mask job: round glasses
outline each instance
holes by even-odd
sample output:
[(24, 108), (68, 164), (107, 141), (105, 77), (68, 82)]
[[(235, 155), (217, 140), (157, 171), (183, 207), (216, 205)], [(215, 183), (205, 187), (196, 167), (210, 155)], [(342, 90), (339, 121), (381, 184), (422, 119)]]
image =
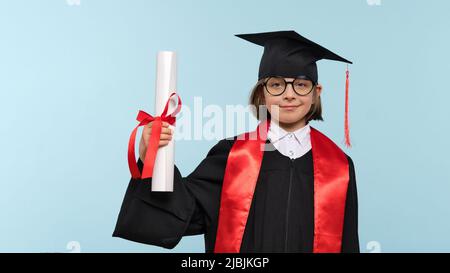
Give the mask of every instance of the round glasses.
[(274, 96), (278, 96), (282, 95), (285, 91), (288, 84), (291, 84), (295, 93), (298, 95), (303, 96), (308, 95), (313, 89), (315, 85), (311, 80), (304, 76), (295, 78), (293, 81), (288, 82), (282, 77), (270, 77), (264, 82), (264, 86), (268, 93)]

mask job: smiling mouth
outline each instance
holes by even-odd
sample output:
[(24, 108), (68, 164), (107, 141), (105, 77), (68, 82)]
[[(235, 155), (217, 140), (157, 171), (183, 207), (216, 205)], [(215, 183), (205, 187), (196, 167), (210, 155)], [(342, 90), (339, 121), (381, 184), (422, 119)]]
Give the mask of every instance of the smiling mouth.
[(291, 106), (279, 106), (280, 108), (287, 109), (293, 109), (298, 107), (301, 105), (293, 105)]

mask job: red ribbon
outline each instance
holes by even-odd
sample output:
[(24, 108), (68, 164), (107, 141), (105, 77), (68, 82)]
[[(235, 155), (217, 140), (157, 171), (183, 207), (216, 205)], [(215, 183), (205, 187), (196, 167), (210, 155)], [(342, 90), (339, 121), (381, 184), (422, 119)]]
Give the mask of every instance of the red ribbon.
[[(141, 174), (136, 162), (135, 153), (135, 141), (137, 130), (140, 126), (144, 126), (153, 121), (151, 135), (147, 148), (142, 175), (142, 179), (152, 177), (155, 159), (159, 145), (161, 130), (163, 121), (167, 122), (171, 125), (175, 125), (176, 120), (175, 116), (179, 113), (182, 105), (181, 98), (174, 92), (170, 94), (164, 109), (161, 115), (153, 117), (153, 116), (141, 110), (140, 110), (136, 119), (139, 123), (132, 132), (129, 139), (128, 150), (128, 164), (133, 179), (141, 179)], [(171, 113), (167, 114), (169, 103), (173, 96), (176, 96), (178, 100), (177, 108)]]

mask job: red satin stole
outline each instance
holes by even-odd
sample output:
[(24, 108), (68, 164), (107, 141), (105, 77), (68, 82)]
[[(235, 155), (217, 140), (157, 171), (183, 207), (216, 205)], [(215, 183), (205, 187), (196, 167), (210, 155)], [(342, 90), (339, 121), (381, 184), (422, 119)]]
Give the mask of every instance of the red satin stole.
[[(217, 232), (214, 253), (239, 253), (260, 169), (269, 126), (269, 122), (267, 120), (260, 123), (256, 131), (244, 133), (238, 137), (230, 151), (228, 158), (223, 182)], [(311, 127), (311, 138), (314, 172), (314, 244), (313, 253), (334, 252), (340, 252), (341, 248), (346, 196), (349, 179), (349, 167), (347, 158), (343, 151), (331, 140), (319, 131)]]

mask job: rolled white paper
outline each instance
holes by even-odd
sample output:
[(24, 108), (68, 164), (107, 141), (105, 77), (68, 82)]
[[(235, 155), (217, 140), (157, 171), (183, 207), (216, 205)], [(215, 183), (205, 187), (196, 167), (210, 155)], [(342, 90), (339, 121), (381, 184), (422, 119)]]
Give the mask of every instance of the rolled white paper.
[[(155, 115), (160, 115), (163, 111), (170, 94), (176, 90), (176, 76), (177, 72), (176, 53), (169, 51), (160, 51), (157, 55), (157, 70), (156, 81), (155, 104)], [(171, 141), (165, 146), (158, 149), (155, 160), (152, 179), (152, 191), (173, 192), (174, 158), (174, 136)], [(177, 103), (176, 99), (172, 99), (169, 104), (168, 110), (167, 114), (173, 112), (176, 107)], [(174, 126), (169, 125), (169, 128), (174, 132)]]

